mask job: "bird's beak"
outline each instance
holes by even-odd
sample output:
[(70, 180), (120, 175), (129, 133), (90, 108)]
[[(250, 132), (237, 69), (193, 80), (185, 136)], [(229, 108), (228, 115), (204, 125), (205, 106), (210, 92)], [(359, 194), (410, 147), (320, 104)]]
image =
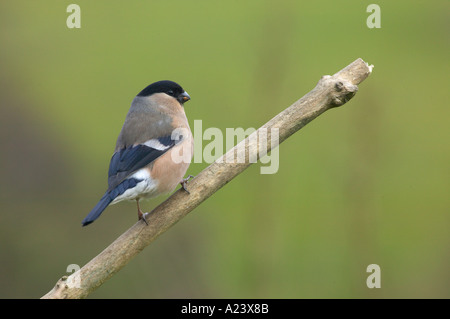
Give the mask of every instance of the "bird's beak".
[(190, 100), (191, 99), (188, 93), (187, 92), (183, 92), (179, 97), (179, 102), (182, 104)]

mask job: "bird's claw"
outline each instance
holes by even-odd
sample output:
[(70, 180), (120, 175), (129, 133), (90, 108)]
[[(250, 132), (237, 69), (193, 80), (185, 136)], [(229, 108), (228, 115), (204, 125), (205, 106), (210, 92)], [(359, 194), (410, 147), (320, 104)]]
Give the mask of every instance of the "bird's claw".
[(148, 227), (148, 223), (146, 217), (150, 214), (147, 212), (145, 213), (141, 213), (139, 216), (139, 220), (143, 220)]
[(186, 185), (190, 179), (194, 177), (193, 175), (188, 175), (187, 178), (182, 179), (180, 183), (181, 186), (184, 190), (186, 192), (189, 194), (191, 193), (187, 190)]

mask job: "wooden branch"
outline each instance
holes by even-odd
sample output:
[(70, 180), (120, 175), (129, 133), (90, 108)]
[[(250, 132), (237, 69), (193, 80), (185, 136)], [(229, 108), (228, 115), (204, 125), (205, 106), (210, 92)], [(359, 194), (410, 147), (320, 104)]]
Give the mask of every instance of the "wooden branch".
[[(279, 134), (279, 144), (328, 109), (343, 105), (357, 93), (357, 85), (367, 78), (374, 67), (370, 66), (361, 59), (358, 59), (332, 76), (323, 76), (313, 90), (272, 119), (201, 172), (188, 185), (190, 195), (181, 189), (176, 192), (152, 211), (147, 218), (148, 226), (143, 222), (139, 221), (117, 239), (107, 248), (83, 267), (69, 276), (62, 277), (53, 289), (41, 298), (85, 298), (128, 263), (135, 256), (164, 232), (239, 174), (254, 162), (248, 159), (259, 158), (260, 152), (257, 141), (258, 134), (264, 132), (268, 136), (267, 140), (271, 141), (273, 131)], [(229, 160), (237, 156), (243, 156), (247, 160), (243, 163), (237, 163)], [(278, 145), (268, 142), (261, 155)]]

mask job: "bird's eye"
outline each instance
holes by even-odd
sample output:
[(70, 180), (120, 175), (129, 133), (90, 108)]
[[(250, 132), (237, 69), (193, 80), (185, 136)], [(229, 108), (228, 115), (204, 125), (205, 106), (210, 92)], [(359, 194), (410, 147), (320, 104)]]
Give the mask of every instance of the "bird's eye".
[(174, 96), (174, 92), (171, 90), (167, 92), (168, 95), (173, 96)]

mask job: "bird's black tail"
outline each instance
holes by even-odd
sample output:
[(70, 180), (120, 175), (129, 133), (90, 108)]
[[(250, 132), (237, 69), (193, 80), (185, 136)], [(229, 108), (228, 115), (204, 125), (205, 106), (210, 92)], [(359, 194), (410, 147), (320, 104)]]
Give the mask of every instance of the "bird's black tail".
[(111, 198), (110, 193), (106, 192), (97, 204), (85, 218), (82, 222), (82, 226), (84, 226), (88, 225), (97, 219), (110, 203), (112, 202), (113, 198)]

